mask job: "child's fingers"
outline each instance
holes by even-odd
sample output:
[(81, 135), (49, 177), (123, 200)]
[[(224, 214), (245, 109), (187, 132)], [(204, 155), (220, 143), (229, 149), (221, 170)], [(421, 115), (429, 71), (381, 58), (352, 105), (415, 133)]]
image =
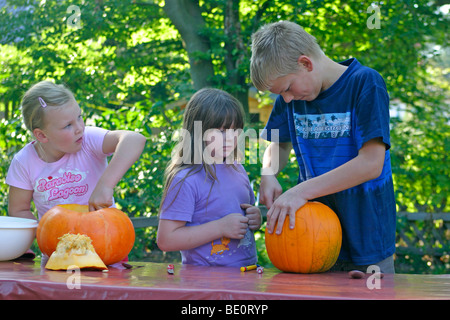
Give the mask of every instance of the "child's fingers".
[(288, 215), (288, 209), (286, 208), (282, 208), (279, 213), (278, 216), (278, 218), (276, 230), (276, 234), (281, 234), (285, 219), (286, 219), (286, 215)]
[(248, 219), (246, 220), (242, 220), (238, 228), (235, 232), (236, 232), (236, 237), (234, 237), (238, 239), (242, 239), (244, 238), (247, 231), (249, 225), (248, 224)]
[[(280, 211), (278, 208), (273, 207), (269, 209), (269, 210), (267, 213), (267, 229), (269, 233), (273, 233), (275, 226), (279, 217)], [(284, 217), (283, 220), (284, 222)]]
[(243, 203), (239, 206), (241, 206), (241, 208), (245, 210), (249, 208), (254, 207), (250, 204), (246, 203)]
[(294, 229), (295, 225), (296, 218), (295, 214), (296, 216), (296, 210), (290, 209), (289, 218), (289, 227), (290, 229)]
[(262, 220), (259, 212), (254, 212), (256, 213), (248, 214), (247, 216), (249, 219), (248, 225), (251, 230), (257, 230), (260, 228)]
[(249, 229), (253, 231), (255, 231), (259, 229), (260, 228), (260, 224), (256, 222), (251, 224), (249, 222)]
[(251, 216), (255, 216), (260, 214), (260, 211), (258, 207), (248, 204), (244, 204), (246, 203), (242, 204), (241, 203), (241, 208), (245, 210), (245, 215), (249, 217)]

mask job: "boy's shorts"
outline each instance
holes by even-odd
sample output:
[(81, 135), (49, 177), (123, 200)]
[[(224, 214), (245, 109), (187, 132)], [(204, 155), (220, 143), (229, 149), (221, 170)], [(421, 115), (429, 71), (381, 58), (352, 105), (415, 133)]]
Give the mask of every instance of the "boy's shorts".
[(376, 265), (380, 268), (380, 272), (383, 273), (395, 273), (394, 262), (393, 255), (377, 263), (369, 265), (356, 265), (351, 262), (352, 261), (346, 261), (338, 260), (336, 263), (329, 271), (347, 271), (358, 270), (362, 272), (366, 273), (368, 269), (371, 265)]

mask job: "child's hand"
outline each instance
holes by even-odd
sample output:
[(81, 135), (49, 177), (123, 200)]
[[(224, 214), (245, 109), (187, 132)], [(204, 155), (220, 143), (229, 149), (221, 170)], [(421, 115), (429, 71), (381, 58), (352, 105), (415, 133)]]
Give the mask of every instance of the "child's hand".
[(225, 216), (219, 220), (221, 227), (222, 233), (221, 231), (223, 237), (227, 237), (231, 239), (243, 239), (247, 231), (249, 218), (244, 216), (240, 213), (232, 213)]
[(303, 197), (301, 193), (297, 191), (297, 190), (300, 185), (299, 185), (288, 190), (276, 199), (272, 206), (267, 213), (267, 232), (272, 233), (276, 226), (276, 234), (281, 234), (283, 226), (285, 220), (289, 215), (289, 228), (292, 229), (295, 227), (295, 214), (297, 210), (305, 204), (308, 200)]
[(270, 209), (274, 202), (282, 193), (282, 188), (277, 179), (274, 175), (262, 175), (261, 178), (260, 191), (259, 189), (260, 195), (260, 203), (266, 205), (267, 209)]
[(259, 208), (255, 206), (253, 206), (249, 204), (243, 203), (245, 204), (241, 204), (241, 208), (245, 210), (246, 215), (245, 216), (249, 219), (248, 223), (249, 229), (254, 231), (259, 229), (261, 225), (262, 220), (261, 217), (261, 213)]
[(90, 197), (89, 202), (89, 211), (93, 211), (98, 210), (103, 208), (107, 208), (113, 205), (112, 201), (113, 197), (113, 189), (108, 187), (104, 187), (99, 184), (97, 184), (97, 185)]

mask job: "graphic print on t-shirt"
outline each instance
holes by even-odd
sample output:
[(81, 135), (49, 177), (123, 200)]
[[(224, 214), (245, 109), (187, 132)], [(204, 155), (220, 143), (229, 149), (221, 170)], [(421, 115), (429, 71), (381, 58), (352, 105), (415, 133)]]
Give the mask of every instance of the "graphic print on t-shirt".
[(333, 138), (348, 137), (350, 136), (351, 122), (351, 115), (350, 111), (345, 113), (331, 113), (306, 115), (294, 114), (295, 118), (295, 127), (297, 136), (300, 136), (305, 139), (320, 139)]
[(58, 200), (58, 202), (65, 202), (73, 196), (84, 196), (88, 191), (88, 184), (84, 184), (82, 183), (86, 176), (87, 173), (76, 170), (66, 170), (60, 169), (57, 176), (48, 176), (37, 179), (35, 189), (38, 192), (44, 195), (46, 201), (52, 201)]
[(225, 250), (226, 251), (229, 251), (229, 247), (228, 245), (230, 241), (230, 239), (226, 237), (223, 237), (220, 239), (220, 243), (216, 243), (216, 245), (213, 240), (211, 244), (212, 247), (211, 254), (211, 255), (216, 254), (223, 254)]
[(204, 258), (211, 263), (217, 263), (221, 260), (227, 259), (223, 256), (231, 256), (239, 251), (244, 252), (253, 252), (254, 248), (253, 233), (248, 228), (245, 237), (239, 241), (234, 239), (232, 244), (230, 239), (224, 236), (220, 239), (210, 242), (211, 250), (209, 255)]

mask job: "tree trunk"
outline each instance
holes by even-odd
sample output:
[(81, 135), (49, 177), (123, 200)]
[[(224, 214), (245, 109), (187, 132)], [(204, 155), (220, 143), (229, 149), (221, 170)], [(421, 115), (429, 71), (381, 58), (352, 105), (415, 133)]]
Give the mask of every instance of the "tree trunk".
[(191, 0), (166, 0), (164, 8), (165, 12), (179, 32), (183, 40), (183, 44), (188, 54), (190, 66), (190, 72), (195, 90), (213, 85), (211, 80), (214, 74), (213, 66), (211, 58), (208, 54), (210, 47), (209, 39), (201, 36), (201, 30), (205, 28), (205, 22), (202, 16), (198, 2)]
[(240, 65), (246, 62), (246, 53), (244, 44), (242, 38), (242, 34), (239, 13), (239, 1), (233, 0), (227, 0), (226, 4), (224, 22), (224, 31), (227, 38), (227, 41), (225, 45), (226, 52), (225, 60), (225, 64), (227, 71), (227, 83), (228, 87), (233, 88), (231, 92), (242, 104), (248, 119), (249, 114), (248, 93), (248, 88), (246, 84), (246, 77), (240, 72)]
[[(183, 44), (189, 56), (190, 72), (193, 83), (196, 90), (213, 85), (211, 80), (214, 75), (214, 71), (211, 57), (208, 52), (211, 50), (209, 39), (201, 35), (201, 31), (205, 28), (205, 22), (201, 14), (201, 10), (198, 1), (190, 0), (166, 0), (164, 10), (167, 15), (179, 32), (183, 40)], [(241, 102), (248, 119), (249, 110), (248, 99), (248, 88), (246, 84), (246, 78), (239, 70), (239, 66), (246, 61), (245, 48), (242, 40), (241, 31), (241, 25), (239, 19), (239, 1), (227, 0), (225, 9), (224, 30), (227, 40), (225, 46), (227, 53), (225, 57), (225, 65), (227, 72), (227, 78), (226, 82), (227, 90)]]

